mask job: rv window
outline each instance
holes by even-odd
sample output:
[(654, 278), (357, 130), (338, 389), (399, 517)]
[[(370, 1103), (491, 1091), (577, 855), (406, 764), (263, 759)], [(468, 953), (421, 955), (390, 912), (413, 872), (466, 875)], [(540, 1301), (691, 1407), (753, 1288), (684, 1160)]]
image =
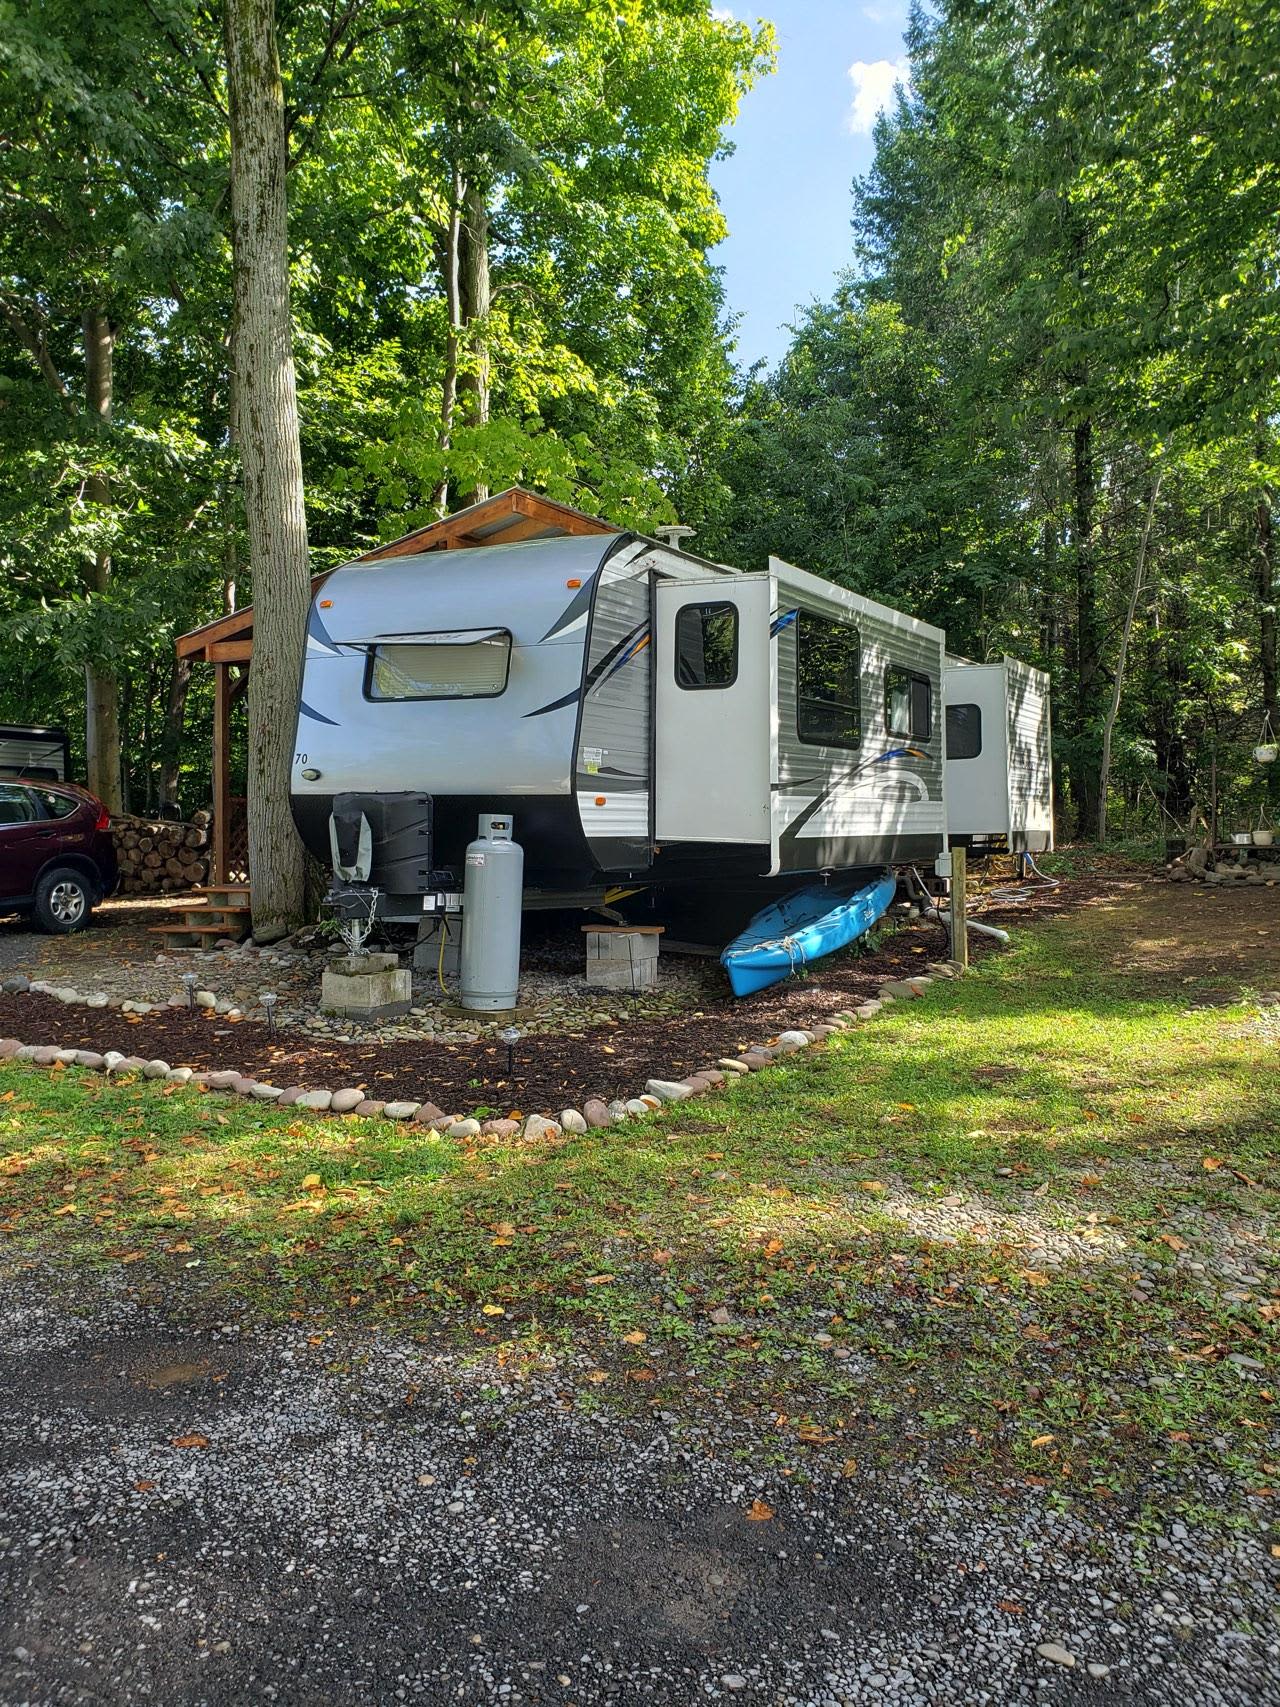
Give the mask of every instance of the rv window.
[(732, 686), (737, 674), (738, 628), (738, 610), (732, 603), (722, 602), (686, 605), (679, 610), (675, 623), (675, 680), (682, 689), (717, 689)]
[(886, 726), (891, 735), (927, 741), (932, 735), (932, 704), (931, 685), (927, 677), (899, 667), (889, 667), (886, 676)]
[(981, 710), (976, 703), (949, 704), (946, 709), (946, 759), (951, 760), (976, 758), (981, 753), (982, 743)]
[(802, 741), (815, 744), (851, 748), (860, 746), (860, 636), (855, 628), (802, 611), (797, 619), (797, 733)]
[(379, 645), (370, 649), (365, 684), (365, 696), (374, 701), (495, 697), (506, 689), (512, 638), (508, 632), (485, 631), (472, 641), (457, 632), (432, 640), (429, 636), (412, 643)]

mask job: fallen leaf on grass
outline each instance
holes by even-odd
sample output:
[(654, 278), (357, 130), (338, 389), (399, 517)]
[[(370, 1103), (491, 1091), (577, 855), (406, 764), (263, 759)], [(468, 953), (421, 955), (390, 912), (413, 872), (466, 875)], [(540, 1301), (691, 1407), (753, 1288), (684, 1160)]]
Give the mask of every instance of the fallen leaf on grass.
[(184, 1449), (202, 1449), (209, 1445), (209, 1438), (199, 1432), (192, 1432), (175, 1438), (170, 1442), (173, 1447)]
[(774, 1517), (775, 1513), (774, 1509), (761, 1499), (755, 1498), (745, 1514), (747, 1520), (756, 1522), (769, 1520)]
[(321, 1176), (317, 1173), (310, 1173), (303, 1178), (301, 1185), (301, 1189), (310, 1191), (319, 1189), (323, 1189), (323, 1182)]
[(1011, 1600), (1002, 1599), (997, 1602), (998, 1609), (1010, 1615), (1020, 1615), (1025, 1611), (1025, 1607), (1021, 1604)]
[(55, 1217), (61, 1217), (78, 1213), (78, 1206), (74, 1203), (70, 1203), (62, 1206), (52, 1212)]
[(505, 1312), (504, 1308), (495, 1304), (489, 1303), (482, 1306), (482, 1313), (487, 1316), (494, 1317), (504, 1316)]
[(859, 1190), (870, 1193), (877, 1193), (885, 1191), (887, 1188), (882, 1182), (875, 1180), (862, 1180), (858, 1182)]
[(1055, 1437), (1052, 1433), (1045, 1433), (1031, 1439), (1031, 1446), (1037, 1448), (1052, 1443)]
[(1163, 1233), (1158, 1236), (1159, 1242), (1164, 1242), (1172, 1251), (1181, 1252), (1188, 1248), (1186, 1242), (1171, 1233)]
[(155, 1486), (155, 1481), (146, 1479), (139, 1479), (133, 1484), (134, 1490), (140, 1493), (148, 1492), (153, 1490)]
[(600, 1285), (610, 1283), (616, 1278), (612, 1273), (602, 1273), (586, 1277), (584, 1284), (591, 1286)]
[(796, 1430), (796, 1438), (804, 1444), (831, 1444), (839, 1437), (816, 1424), (802, 1424)]
[(633, 1330), (622, 1336), (623, 1343), (634, 1345), (639, 1345), (646, 1342), (647, 1336), (642, 1330)]
[(1222, 1165), (1221, 1159), (1213, 1156), (1205, 1156), (1202, 1160), (1202, 1168), (1207, 1171), (1214, 1171), (1220, 1168)]
[(170, 1254), (190, 1254), (194, 1248), (192, 1244), (186, 1240), (181, 1240), (165, 1248)]
[(119, 1260), (122, 1265), (132, 1264), (142, 1260), (144, 1253), (140, 1250), (135, 1250), (124, 1254)]
[(841, 1473), (844, 1478), (848, 1479), (857, 1475), (858, 1471), (858, 1460), (852, 1457), (846, 1459), (843, 1464)]
[(606, 1382), (609, 1378), (608, 1372), (602, 1369), (593, 1369), (587, 1373), (586, 1379), (593, 1384), (600, 1384)]

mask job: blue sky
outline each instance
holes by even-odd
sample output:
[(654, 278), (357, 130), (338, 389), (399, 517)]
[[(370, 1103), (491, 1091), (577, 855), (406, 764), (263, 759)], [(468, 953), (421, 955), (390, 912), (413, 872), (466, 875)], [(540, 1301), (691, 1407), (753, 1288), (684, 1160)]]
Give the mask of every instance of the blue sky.
[(868, 167), (873, 153), (870, 132), (877, 107), (891, 99), (894, 78), (902, 74), (907, 0), (758, 0), (755, 6), (739, 3), (722, 8), (748, 20), (762, 14), (774, 24), (778, 40), (777, 70), (747, 93), (730, 136), (736, 152), (712, 167), (712, 175), (731, 233), (711, 256), (724, 270), (729, 308), (739, 314), (737, 359), (747, 365), (763, 356), (771, 365), (784, 353), (797, 306), (828, 295), (837, 272), (850, 262), (851, 180)]

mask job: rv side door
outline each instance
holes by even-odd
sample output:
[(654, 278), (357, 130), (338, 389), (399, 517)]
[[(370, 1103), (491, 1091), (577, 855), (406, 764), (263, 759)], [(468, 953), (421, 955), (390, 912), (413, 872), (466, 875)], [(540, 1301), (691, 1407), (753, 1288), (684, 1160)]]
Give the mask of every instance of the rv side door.
[(770, 832), (770, 760), (771, 714), (770, 656), (771, 576), (725, 576), (694, 580), (659, 580), (655, 589), (655, 832), (657, 842), (724, 842), (768, 845)]

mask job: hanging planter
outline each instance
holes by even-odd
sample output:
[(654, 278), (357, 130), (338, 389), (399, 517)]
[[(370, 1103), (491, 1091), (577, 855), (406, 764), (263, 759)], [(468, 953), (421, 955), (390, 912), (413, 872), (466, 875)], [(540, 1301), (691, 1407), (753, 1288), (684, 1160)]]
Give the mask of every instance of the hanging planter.
[(1264, 765), (1274, 763), (1280, 754), (1280, 745), (1275, 738), (1271, 725), (1269, 712), (1264, 718), (1260, 741), (1253, 749), (1254, 762)]

